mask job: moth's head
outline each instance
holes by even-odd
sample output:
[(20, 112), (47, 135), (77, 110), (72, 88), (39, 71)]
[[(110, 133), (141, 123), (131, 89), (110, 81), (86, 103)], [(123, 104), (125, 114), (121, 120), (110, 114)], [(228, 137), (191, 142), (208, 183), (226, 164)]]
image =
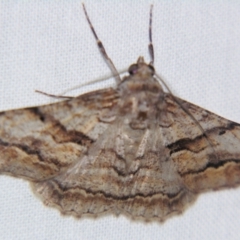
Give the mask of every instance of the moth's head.
[(157, 98), (160, 92), (161, 95), (163, 91), (161, 86), (155, 77), (155, 71), (153, 66), (151, 62), (149, 64), (145, 62), (143, 57), (139, 57), (136, 63), (131, 65), (128, 70), (129, 74), (129, 76), (124, 76), (122, 80), (119, 85), (118, 83), (118, 88), (119, 92), (123, 95), (128, 95), (132, 98), (132, 94), (141, 95), (144, 91), (145, 93), (150, 92), (154, 94), (157, 93)]
[(151, 63), (147, 64), (144, 60), (144, 58), (140, 56), (137, 61), (137, 63), (131, 65), (128, 70), (129, 74), (132, 75), (140, 74), (146, 76), (153, 76), (155, 74), (155, 70), (152, 64)]

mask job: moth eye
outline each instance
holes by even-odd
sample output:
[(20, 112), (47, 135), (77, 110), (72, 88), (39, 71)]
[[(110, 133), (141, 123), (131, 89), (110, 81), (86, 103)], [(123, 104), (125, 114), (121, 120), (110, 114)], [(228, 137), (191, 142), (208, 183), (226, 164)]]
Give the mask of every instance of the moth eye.
[(155, 74), (155, 70), (153, 66), (150, 64), (148, 65), (150, 70), (151, 70), (153, 76)]
[(130, 75), (134, 75), (137, 71), (138, 69), (138, 65), (137, 64), (133, 64), (129, 67), (128, 71)]

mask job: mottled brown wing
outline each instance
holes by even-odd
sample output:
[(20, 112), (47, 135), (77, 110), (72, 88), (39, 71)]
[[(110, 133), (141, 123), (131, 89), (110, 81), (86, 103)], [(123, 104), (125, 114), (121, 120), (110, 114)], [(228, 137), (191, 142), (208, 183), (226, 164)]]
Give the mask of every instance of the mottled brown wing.
[(95, 140), (108, 125), (99, 121), (100, 114), (105, 107), (110, 107), (115, 104), (116, 92), (111, 89), (106, 89), (85, 94), (70, 100), (42, 106), (16, 110), (6, 111), (0, 113), (0, 173), (9, 174), (17, 177), (21, 177), (33, 181), (39, 181), (50, 178), (58, 174), (75, 162), (84, 154)]
[[(230, 121), (186, 101), (179, 99), (179, 101), (184, 108), (187, 109), (201, 126), (204, 131), (199, 135), (192, 135), (192, 137), (184, 140), (179, 139), (170, 146), (173, 152), (172, 158), (179, 170), (178, 170), (181, 175), (185, 185), (189, 190), (195, 193), (198, 193), (210, 190), (216, 190), (227, 187), (235, 187), (240, 185), (240, 124)], [(208, 138), (204, 145), (202, 140)]]
[(177, 100), (189, 111), (193, 117), (188, 114), (168, 94), (160, 104), (160, 111), (158, 117), (146, 128), (132, 128), (130, 123), (132, 115), (116, 113), (118, 97), (114, 90), (109, 89), (87, 94), (75, 99), (55, 104), (34, 108), (6, 112), (1, 114), (0, 119), (1, 132), (0, 153), (1, 172), (31, 180), (33, 189), (46, 205), (58, 208), (62, 213), (74, 215), (78, 217), (85, 215), (95, 216), (105, 213), (124, 214), (138, 219), (163, 221), (170, 216), (181, 212), (194, 201), (200, 192), (230, 186), (237, 186), (240, 182), (239, 125), (182, 100)]
[(202, 127), (198, 126), (192, 117), (183, 110), (170, 96), (166, 95), (164, 106), (165, 110), (160, 114), (159, 121), (145, 129), (132, 129), (129, 125), (128, 116), (118, 115), (115, 119), (98, 138), (85, 155), (60, 174), (50, 180), (33, 184), (33, 188), (36, 193), (47, 205), (56, 207), (63, 213), (78, 216), (86, 215), (95, 216), (105, 213), (124, 214), (138, 219), (163, 221), (172, 215), (182, 213), (196, 198), (198, 193), (212, 189), (216, 189), (228, 186), (237, 186), (240, 182), (240, 166), (238, 148), (240, 144), (238, 136), (239, 128), (238, 124), (231, 122), (192, 104), (179, 100), (184, 107), (192, 114)]

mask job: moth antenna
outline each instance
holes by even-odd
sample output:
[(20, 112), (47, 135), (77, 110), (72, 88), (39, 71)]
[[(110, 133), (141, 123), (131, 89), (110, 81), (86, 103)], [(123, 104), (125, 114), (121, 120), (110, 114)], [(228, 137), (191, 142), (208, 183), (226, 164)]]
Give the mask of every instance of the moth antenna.
[(112, 61), (107, 54), (107, 53), (102, 43), (98, 37), (94, 28), (87, 13), (84, 3), (82, 3), (82, 5), (86, 19), (87, 20), (91, 30), (97, 43), (99, 49), (105, 61), (109, 67), (118, 85), (121, 81), (121, 79), (119, 74), (117, 70)]
[(154, 65), (154, 49), (152, 41), (152, 17), (153, 7), (153, 3), (150, 7), (149, 25), (149, 43), (148, 47), (151, 61), (150, 60), (151, 65)]

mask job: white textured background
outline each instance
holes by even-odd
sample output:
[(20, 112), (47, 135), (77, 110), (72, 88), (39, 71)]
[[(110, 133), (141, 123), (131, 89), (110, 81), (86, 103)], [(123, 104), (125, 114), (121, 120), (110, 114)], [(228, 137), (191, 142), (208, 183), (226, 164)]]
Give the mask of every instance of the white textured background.
[[(57, 94), (70, 87), (92, 80), (109, 73), (109, 71), (99, 53), (84, 16), (80, 1), (23, 1), (0, 0), (0, 110), (4, 110), (42, 104), (51, 102), (50, 98), (34, 93), (35, 89)], [(240, 122), (240, 0), (198, 1), (154, 1), (153, 33), (156, 60), (155, 65), (156, 70), (163, 75), (174, 94), (234, 121)], [(0, 176), (0, 239), (157, 239), (240, 239), (240, 189), (236, 189), (204, 194), (199, 197), (197, 202), (182, 215), (168, 220), (162, 225), (157, 223), (147, 224), (131, 221), (123, 217), (117, 218), (110, 216), (93, 220), (76, 220), (71, 217), (61, 217), (58, 211), (45, 207), (32, 193), (26, 181)], [(140, 54), (148, 61), (148, 23), (149, 6), (153, 1), (124, 1), (120, 4), (116, 1), (86, 1), (85, 3), (92, 22), (108, 53), (118, 69), (125, 68), (135, 61)], [(98, 88), (104, 87), (107, 83), (101, 83), (90, 87)], [(88, 91), (89, 87), (78, 91)]]

